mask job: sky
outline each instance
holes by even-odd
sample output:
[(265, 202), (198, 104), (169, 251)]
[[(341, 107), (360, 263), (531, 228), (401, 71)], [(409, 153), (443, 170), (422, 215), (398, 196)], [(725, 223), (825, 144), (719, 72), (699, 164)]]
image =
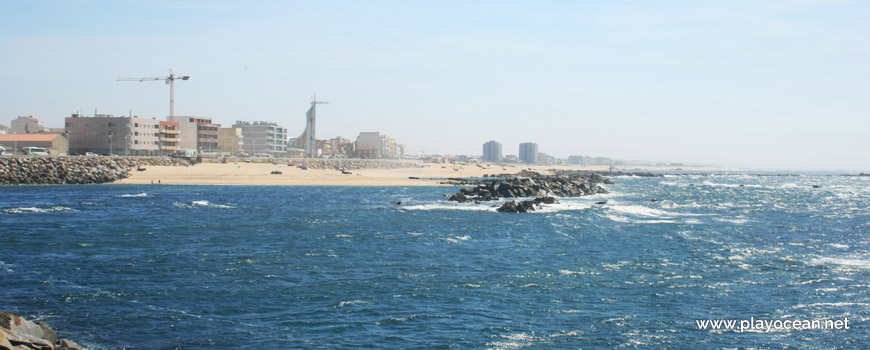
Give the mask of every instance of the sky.
[(16, 116), (31, 115), (52, 127), (62, 127), (64, 118), (74, 113), (128, 114), (165, 119), (169, 112), (169, 87), (160, 81), (118, 82), (118, 78), (167, 76), (169, 70), (192, 79), (176, 82), (175, 114), (209, 117), (227, 127), (238, 120), (275, 122), (288, 128), (292, 137), (302, 133), (311, 97), (330, 103), (318, 106), (317, 138), (342, 137), (354, 140), (359, 132), (379, 131), (406, 145), (408, 153), (480, 155), (484, 141), (501, 141), (504, 154), (517, 154), (520, 142), (537, 142), (540, 152), (563, 158), (574, 155), (777, 170), (870, 170), (870, 2), (841, 0), (671, 1), (170, 1), (3, 0), (0, 5), (0, 124), (8, 125)]

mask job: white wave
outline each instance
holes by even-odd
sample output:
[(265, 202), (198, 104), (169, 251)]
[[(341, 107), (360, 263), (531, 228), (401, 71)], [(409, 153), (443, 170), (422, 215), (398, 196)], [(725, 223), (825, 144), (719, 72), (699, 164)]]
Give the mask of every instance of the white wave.
[(829, 246), (840, 249), (849, 249), (850, 247), (849, 245), (833, 243), (827, 245), (829, 245)]
[(483, 204), (449, 203), (435, 203), (403, 206), (399, 209), (406, 210), (456, 210), (479, 211), (495, 211), (496, 207), (491, 207), (492, 204)]
[(117, 197), (124, 198), (132, 198), (147, 197), (147, 193), (141, 193), (137, 194), (124, 194)]
[(561, 200), (557, 203), (553, 204), (545, 204), (540, 207), (536, 208), (535, 212), (544, 213), (550, 213), (564, 211), (571, 211), (588, 209), (594, 206), (591, 201), (583, 201)]
[(374, 304), (371, 302), (359, 300), (353, 300), (351, 301), (341, 301), (337, 307), (344, 307), (349, 305), (366, 304)]
[(738, 225), (746, 224), (749, 220), (745, 218), (720, 218), (716, 217), (718, 218), (713, 218), (713, 220), (720, 222), (730, 223)]
[(870, 260), (863, 259), (845, 258), (822, 257), (813, 259), (808, 263), (811, 265), (837, 265), (865, 269), (870, 269)]
[(870, 303), (848, 302), (820, 302), (822, 303), (802, 304), (798, 304), (793, 306), (792, 308), (799, 309), (803, 308), (818, 307), (841, 307), (864, 306), (870, 306)]
[(4, 263), (6, 262), (1, 261), (0, 262), (0, 271), (2, 271), (8, 273), (12, 273), (15, 271), (10, 267), (14, 265), (9, 264)]
[(75, 209), (61, 206), (55, 206), (53, 207), (44, 208), (32, 207), (27, 207), (4, 209), (3, 212), (12, 214), (29, 213), (41, 213), (63, 211), (71, 211)]
[(787, 183), (780, 186), (778, 187), (783, 189), (798, 188), (799, 186), (799, 185), (795, 183)]
[(647, 217), (662, 218), (666, 219), (669, 218), (673, 218), (673, 214), (662, 210), (636, 205), (629, 205), (625, 206), (616, 205), (612, 206), (608, 206), (608, 209), (621, 213), (626, 214), (637, 216)]
[(193, 201), (189, 203), (175, 202), (172, 203), (177, 207), (184, 208), (197, 208), (204, 207), (226, 209), (232, 209), (237, 207), (228, 205), (212, 203), (206, 200), (201, 200), (197, 201)]
[(467, 235), (462, 235), (464, 236), (456, 236), (455, 238), (459, 240), (467, 240), (471, 239), (471, 237)]
[(699, 208), (704, 207), (696, 202), (684, 203), (665, 202), (660, 204), (660, 207), (666, 209), (690, 208)]
[(721, 183), (717, 183), (707, 180), (701, 184), (713, 187), (737, 188), (741, 187), (756, 188), (760, 188), (764, 187), (762, 185), (754, 184), (739, 184)]
[(611, 220), (616, 222), (627, 223), (645, 224), (662, 223), (676, 223), (676, 220), (666, 219), (632, 219), (625, 217), (607, 214), (606, 217)]
[(740, 187), (740, 185), (738, 184), (715, 183), (708, 180), (701, 183), (704, 185), (715, 187), (724, 187), (733, 188)]

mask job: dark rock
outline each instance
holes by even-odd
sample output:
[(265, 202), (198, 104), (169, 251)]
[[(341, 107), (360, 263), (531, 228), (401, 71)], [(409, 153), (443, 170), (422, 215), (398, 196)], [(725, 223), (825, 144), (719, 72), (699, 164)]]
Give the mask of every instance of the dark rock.
[(457, 193), (449, 198), (449, 201), (455, 201), (460, 203), (464, 203), (469, 201), (469, 199), (462, 193)]
[(516, 202), (514, 201), (508, 201), (498, 208), (497, 207), (497, 212), (516, 213), (518, 212), (518, 208)]

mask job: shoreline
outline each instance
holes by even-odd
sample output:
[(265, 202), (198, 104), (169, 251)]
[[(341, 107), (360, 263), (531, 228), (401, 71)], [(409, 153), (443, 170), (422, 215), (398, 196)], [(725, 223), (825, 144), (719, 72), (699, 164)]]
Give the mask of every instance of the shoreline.
[[(553, 174), (553, 170), (608, 171), (610, 166), (587, 166), (513, 165), (482, 167), (467, 165), (455, 170), (451, 164), (419, 163), (417, 167), (395, 168), (388, 169), (376, 168), (349, 170), (349, 175), (339, 170), (311, 169), (304, 170), (287, 164), (232, 162), (230, 163), (204, 163), (188, 166), (146, 166), (144, 171), (131, 170), (129, 177), (110, 183), (115, 184), (217, 185), (263, 185), (286, 186), (452, 186), (440, 183), (450, 178), (471, 178), (507, 174), (511, 175), (530, 169), (545, 175)], [(614, 167), (614, 171), (741, 171), (746, 169), (735, 169), (712, 167), (676, 167), (656, 166), (640, 168), (635, 166), (627, 167)], [(271, 174), (274, 170), (282, 174)]]

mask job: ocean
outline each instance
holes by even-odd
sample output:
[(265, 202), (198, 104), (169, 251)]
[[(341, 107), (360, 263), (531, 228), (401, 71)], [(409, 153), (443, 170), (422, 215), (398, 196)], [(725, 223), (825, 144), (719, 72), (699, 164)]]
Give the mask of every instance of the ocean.
[[(491, 205), (447, 203), (444, 193), (456, 193), (456, 187), (327, 187), (100, 185), (2, 187), (0, 199), (0, 310), (46, 322), (63, 336), (94, 349), (620, 349), (651, 348), (658, 349), (743, 348), (850, 349), (870, 346), (870, 178), (830, 176), (761, 176), (739, 175), (671, 175), (664, 177), (614, 177), (606, 195), (560, 199), (560, 203), (530, 214), (498, 214)], [(711, 320), (766, 322), (848, 320), (849, 329), (702, 329), (701, 323)]]

